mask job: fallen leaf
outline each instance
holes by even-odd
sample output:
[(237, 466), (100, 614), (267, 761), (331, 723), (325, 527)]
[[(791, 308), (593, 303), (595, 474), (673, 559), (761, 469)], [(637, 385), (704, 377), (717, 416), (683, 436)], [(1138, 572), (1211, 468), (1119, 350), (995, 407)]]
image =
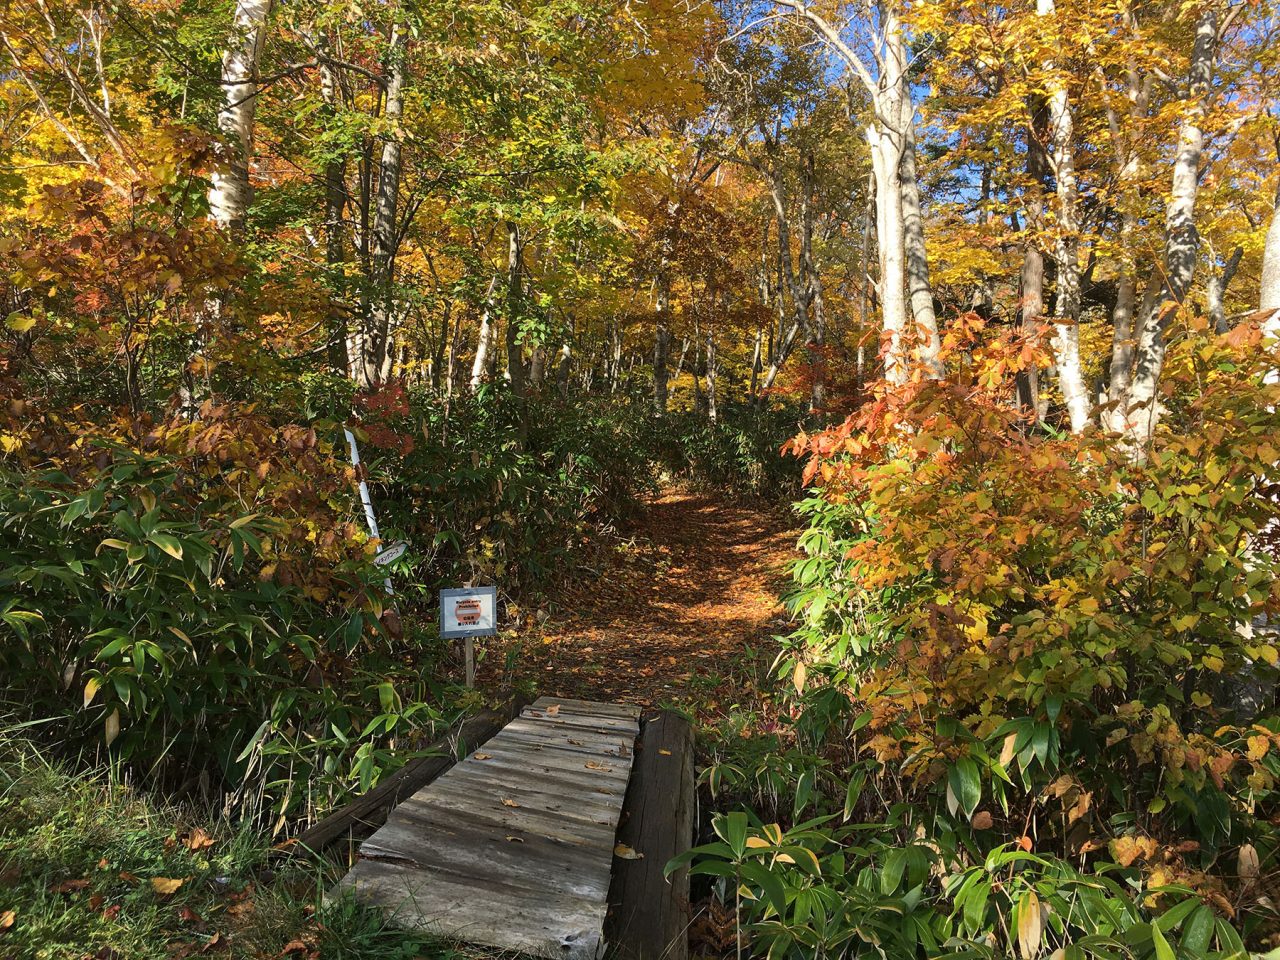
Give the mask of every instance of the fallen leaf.
[(281, 852), (287, 851), (297, 844), (299, 841), (297, 837), (292, 837), (274, 845), (270, 848), (274, 851)]
[(193, 910), (189, 907), (185, 906), (179, 910), (179, 917), (183, 922), (190, 923), (198, 923), (202, 922), (202, 918)]
[(519, 842), (523, 843), (524, 839), (518, 836), (508, 835), (505, 839), (510, 842)]
[(286, 944), (279, 956), (283, 957), (293, 953), (302, 952), (308, 950), (307, 944), (299, 940), (294, 940)]
[(206, 849), (214, 845), (215, 841), (201, 828), (196, 828), (187, 839), (183, 841), (184, 845), (193, 852), (197, 852), (201, 850)]
[(154, 891), (159, 895), (170, 895), (177, 891), (185, 882), (185, 878), (172, 878), (156, 877), (151, 879), (151, 884)]
[(546, 714), (553, 717), (558, 715), (560, 709), (560, 705), (551, 705), (546, 710)]
[(473, 754), (473, 759), (480, 760), (487, 760), (492, 758), (492, 756), (488, 754), (480, 753)]
[(102, 858), (98, 863), (97, 868), (101, 870), (108, 869), (109, 865), (106, 858)]
[(583, 765), (589, 769), (604, 771), (609, 771), (612, 769), (610, 766), (593, 761), (588, 761)]
[(659, 748), (658, 753), (664, 756), (672, 756), (672, 751), (660, 748)]
[(122, 908), (120, 904), (114, 904), (107, 907), (101, 912), (101, 916), (105, 919), (109, 921), (116, 919)]
[(139, 878), (134, 874), (128, 871), (121, 871), (118, 876), (121, 881), (131, 883), (135, 883), (139, 882)]
[(511, 807), (515, 808), (521, 806), (513, 800), (504, 798), (501, 802), (504, 806)]
[(1259, 878), (1260, 864), (1258, 855), (1253, 845), (1246, 843), (1240, 847), (1238, 854), (1237, 871), (1239, 878), (1247, 884), (1254, 882)]
[(615, 847), (614, 852), (615, 856), (620, 859), (629, 860), (636, 860), (641, 859), (645, 856), (630, 847), (619, 842)]
[(16, 913), (11, 909), (0, 914), (0, 931), (6, 931), (14, 925), (16, 918)]

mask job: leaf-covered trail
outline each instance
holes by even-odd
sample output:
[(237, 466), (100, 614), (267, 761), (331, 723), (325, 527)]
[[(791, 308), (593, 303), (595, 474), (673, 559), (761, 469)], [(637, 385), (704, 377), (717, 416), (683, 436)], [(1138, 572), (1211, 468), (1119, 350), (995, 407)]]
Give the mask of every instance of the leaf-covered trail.
[(716, 711), (747, 692), (744, 687), (759, 657), (771, 658), (769, 638), (781, 630), (783, 611), (778, 598), (787, 583), (787, 566), (793, 555), (796, 534), (777, 513), (760, 506), (728, 502), (714, 495), (674, 490), (653, 501), (626, 534), (628, 538), (591, 569), (582, 570), (558, 596), (546, 622), (490, 649), (484, 671), (493, 680), (504, 668), (535, 684), (539, 693), (657, 706), (678, 703)]

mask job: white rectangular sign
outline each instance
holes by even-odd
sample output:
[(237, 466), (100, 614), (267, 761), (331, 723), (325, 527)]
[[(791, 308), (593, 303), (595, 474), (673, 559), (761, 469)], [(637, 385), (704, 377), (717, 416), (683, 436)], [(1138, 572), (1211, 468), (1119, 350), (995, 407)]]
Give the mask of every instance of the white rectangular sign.
[(491, 636), (496, 634), (496, 586), (446, 589), (440, 591), (440, 637), (445, 638)]

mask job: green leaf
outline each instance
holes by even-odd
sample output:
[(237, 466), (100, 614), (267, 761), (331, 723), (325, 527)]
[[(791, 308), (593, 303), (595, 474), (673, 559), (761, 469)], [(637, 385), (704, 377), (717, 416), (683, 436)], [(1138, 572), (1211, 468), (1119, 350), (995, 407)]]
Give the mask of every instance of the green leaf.
[(1212, 909), (1206, 905), (1200, 904), (1187, 920), (1183, 928), (1180, 944), (1183, 952), (1190, 957), (1204, 956), (1207, 952), (1214, 929), (1215, 915)]
[(970, 757), (966, 756), (959, 759), (949, 772), (948, 784), (955, 799), (967, 818), (971, 818), (981, 799), (982, 791), (980, 775), (976, 762)]
[(175, 559), (181, 560), (183, 556), (183, 550), (179, 541), (171, 535), (160, 533), (151, 533), (148, 539), (166, 553)]
[(1176, 960), (1175, 953), (1158, 926), (1153, 924), (1151, 928), (1152, 932), (1156, 960)]

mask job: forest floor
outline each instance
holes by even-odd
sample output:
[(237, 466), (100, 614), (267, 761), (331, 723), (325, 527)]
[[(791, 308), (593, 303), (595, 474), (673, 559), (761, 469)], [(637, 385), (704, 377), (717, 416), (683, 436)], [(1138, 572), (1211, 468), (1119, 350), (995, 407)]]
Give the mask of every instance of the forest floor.
[(619, 539), (559, 592), (545, 610), (525, 620), (530, 625), (490, 643), (481, 666), (480, 685), (522, 683), (542, 694), (683, 709), (694, 714), (702, 725), (713, 724), (740, 703), (757, 702), (768, 685), (765, 675), (774, 654), (771, 637), (787, 629), (780, 598), (787, 587), (796, 534), (784, 511), (759, 503), (734, 502), (715, 495), (675, 488), (652, 501), (638, 518), (619, 531)]

